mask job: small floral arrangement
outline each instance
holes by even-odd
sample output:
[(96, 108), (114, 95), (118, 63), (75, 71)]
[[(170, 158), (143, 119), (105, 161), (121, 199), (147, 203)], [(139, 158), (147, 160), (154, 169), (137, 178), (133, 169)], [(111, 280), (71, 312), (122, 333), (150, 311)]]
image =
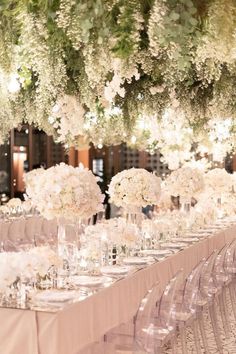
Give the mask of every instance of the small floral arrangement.
[(4, 252), (0, 253), (0, 292), (2, 293), (6, 291), (13, 283), (22, 278), (27, 279), (33, 279), (35, 280), (38, 275), (42, 277), (46, 276), (51, 266), (58, 266), (60, 262), (55, 252), (47, 246), (41, 247), (36, 247), (27, 252)]
[(178, 195), (182, 200), (190, 200), (204, 189), (204, 179), (203, 174), (200, 170), (191, 168), (186, 166), (174, 171), (170, 174), (166, 180), (166, 187), (170, 195), (177, 197)]
[(232, 191), (233, 182), (233, 178), (225, 169), (217, 168), (216, 168), (211, 170), (205, 174), (205, 181), (206, 189), (212, 194), (219, 195), (224, 193), (228, 193)]
[(149, 205), (157, 204), (158, 199), (160, 198), (161, 188), (160, 178), (151, 173), (144, 169), (131, 168), (131, 169), (122, 171), (113, 177), (109, 186), (108, 192), (111, 198), (111, 202), (120, 207), (127, 209), (134, 207), (145, 207)]
[(59, 218), (69, 219), (73, 220), (77, 218), (88, 218), (100, 211), (103, 210), (103, 196), (97, 183), (96, 178), (93, 173), (81, 165), (75, 168), (71, 166), (62, 163), (45, 170), (41, 168), (30, 172), (25, 175), (26, 193), (32, 202), (32, 203), (44, 217), (48, 219)]
[(131, 223), (127, 223), (126, 219), (122, 218), (112, 218), (101, 223), (94, 225), (88, 226), (85, 230), (84, 236), (87, 244), (95, 244), (94, 240), (101, 240), (101, 242), (107, 242), (117, 246), (128, 246), (126, 247), (134, 246), (137, 241), (138, 241), (139, 233), (138, 229), (136, 225)]
[(8, 214), (8, 215), (12, 213), (13, 214), (18, 214), (23, 212), (24, 210), (23, 208), (24, 202), (23, 202), (18, 198), (11, 198), (7, 203), (1, 206), (0, 207), (0, 213), (4, 214)]
[(9, 208), (13, 208), (22, 207), (22, 203), (21, 199), (17, 198), (13, 198), (8, 201), (7, 205)]
[(0, 293), (2, 293), (6, 291), (7, 287), (11, 286), (21, 274), (21, 253), (5, 252), (1, 252), (0, 255)]

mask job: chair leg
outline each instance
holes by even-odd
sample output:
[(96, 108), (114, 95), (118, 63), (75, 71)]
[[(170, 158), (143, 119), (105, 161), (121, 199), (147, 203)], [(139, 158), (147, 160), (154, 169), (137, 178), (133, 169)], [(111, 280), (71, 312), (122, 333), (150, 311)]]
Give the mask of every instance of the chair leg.
[(228, 288), (229, 288), (229, 293), (232, 307), (234, 315), (235, 320), (236, 322), (236, 296), (235, 296), (233, 283), (231, 283)]
[(223, 350), (221, 341), (219, 328), (218, 326), (218, 322), (216, 314), (216, 310), (214, 302), (209, 307), (209, 312), (212, 326), (215, 339), (218, 350), (220, 354), (223, 354)]
[(163, 347), (155, 347), (154, 350), (154, 354), (164, 354), (164, 350)]
[(227, 299), (227, 292), (228, 286), (223, 288), (223, 300), (224, 310), (227, 322), (227, 326), (229, 327), (229, 331), (232, 332), (232, 330), (230, 318), (228, 306)]
[(204, 323), (203, 315), (202, 310), (198, 315), (198, 321), (201, 335), (203, 343), (205, 353), (207, 354), (211, 354), (210, 353), (208, 345), (206, 334)]
[(193, 323), (193, 328), (194, 340), (196, 348), (196, 352), (197, 354), (201, 354), (201, 347), (199, 337), (198, 329), (196, 319)]
[(176, 354), (177, 352), (177, 348), (176, 337), (174, 336), (171, 340), (171, 350), (172, 354)]
[(219, 296), (218, 301), (219, 299), (219, 307), (222, 320), (224, 331), (227, 339), (228, 337), (229, 339), (231, 328), (230, 330), (229, 321), (228, 322), (227, 319), (225, 307), (223, 296), (223, 294), (222, 292)]
[(186, 329), (187, 328), (184, 327), (180, 328), (180, 337), (182, 350), (182, 354), (188, 354), (187, 345), (186, 346), (187, 341), (186, 334)]

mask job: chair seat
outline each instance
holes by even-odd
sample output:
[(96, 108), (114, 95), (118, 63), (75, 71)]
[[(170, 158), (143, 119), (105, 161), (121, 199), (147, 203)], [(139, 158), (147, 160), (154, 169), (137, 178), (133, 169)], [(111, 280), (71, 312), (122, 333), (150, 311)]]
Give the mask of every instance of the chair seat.
[(228, 266), (230, 267), (227, 267), (227, 272), (233, 274), (231, 275), (235, 275), (236, 277), (236, 267), (232, 266)]
[[(156, 339), (154, 340), (159, 340), (163, 341), (167, 339), (167, 336), (169, 340), (169, 336), (173, 334), (174, 328), (172, 327), (166, 328), (156, 325), (151, 324), (151, 325), (147, 327), (142, 329), (142, 332), (144, 332), (148, 333), (148, 335), (152, 336)], [(142, 333), (140, 333), (141, 335), (142, 337)]]
[(202, 307), (207, 305), (208, 303), (207, 299), (203, 298), (202, 299), (198, 299), (195, 304), (196, 304), (196, 306)]
[(189, 321), (191, 318), (195, 317), (195, 313), (185, 312), (179, 312), (175, 313), (173, 317), (174, 317), (175, 320), (179, 321), (183, 322), (181, 321), (185, 322)]
[(229, 275), (225, 274), (220, 274), (222, 275), (217, 275), (216, 278), (217, 282), (222, 283), (229, 283), (232, 279), (233, 278)]
[(117, 345), (112, 343), (100, 342), (96, 342), (98, 343), (94, 343), (76, 354), (147, 354), (147, 352), (143, 350), (130, 346), (122, 345)]

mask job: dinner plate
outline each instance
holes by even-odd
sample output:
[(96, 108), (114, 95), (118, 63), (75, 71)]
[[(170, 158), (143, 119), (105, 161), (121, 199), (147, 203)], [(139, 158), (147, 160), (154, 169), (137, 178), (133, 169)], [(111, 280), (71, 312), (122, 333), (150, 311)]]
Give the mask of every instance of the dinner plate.
[(211, 234), (220, 230), (219, 228), (208, 228), (204, 229), (204, 232)]
[(187, 243), (195, 242), (197, 241), (197, 237), (184, 237), (182, 238), (175, 238), (171, 239), (172, 242), (176, 242)]
[(153, 249), (148, 249), (140, 251), (140, 253), (145, 255), (152, 256), (164, 256), (172, 254), (172, 252), (170, 250), (156, 249), (157, 250)]
[(102, 274), (119, 275), (124, 275), (131, 271), (133, 268), (129, 266), (119, 266), (115, 265), (113, 266), (105, 266), (101, 268), (101, 272)]
[(206, 231), (198, 230), (200, 231), (196, 231), (195, 235), (197, 236), (195, 237), (202, 238), (209, 236), (210, 233)]
[(142, 265), (146, 264), (150, 262), (152, 262), (155, 260), (151, 257), (129, 257), (124, 259), (123, 258), (123, 262), (124, 264), (137, 265)]
[(169, 248), (178, 249), (182, 248), (186, 246), (186, 244), (182, 242), (172, 242), (174, 243), (168, 242), (170, 243), (161, 243), (160, 246), (164, 248)]
[(70, 277), (70, 283), (79, 286), (86, 286), (90, 287), (95, 286), (93, 287), (99, 286), (106, 283), (114, 281), (113, 280), (113, 279), (108, 277), (100, 276), (91, 276), (83, 275), (79, 276), (75, 275)]
[(77, 295), (78, 294), (74, 291), (63, 291), (51, 290), (47, 290), (36, 294), (33, 299), (34, 301), (43, 302), (66, 302), (74, 299)]

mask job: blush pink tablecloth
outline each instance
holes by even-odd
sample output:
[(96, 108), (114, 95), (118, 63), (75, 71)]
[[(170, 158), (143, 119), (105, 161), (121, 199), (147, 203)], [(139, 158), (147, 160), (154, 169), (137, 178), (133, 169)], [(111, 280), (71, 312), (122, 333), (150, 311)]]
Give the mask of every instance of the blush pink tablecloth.
[(114, 327), (131, 319), (137, 310), (139, 303), (146, 293), (156, 281), (159, 281), (161, 290), (163, 290), (169, 280), (180, 268), (184, 269), (185, 275), (188, 275), (193, 268), (203, 257), (207, 257), (214, 249), (220, 249), (226, 243), (232, 240), (236, 237), (236, 225), (223, 231), (220, 231), (178, 253), (135, 273), (90, 297), (80, 302), (68, 306), (61, 311), (55, 313), (6, 309), (0, 309), (1, 326), (0, 327), (0, 354), (82, 354), (87, 353), (86, 347), (91, 343), (100, 339), (104, 333)]

